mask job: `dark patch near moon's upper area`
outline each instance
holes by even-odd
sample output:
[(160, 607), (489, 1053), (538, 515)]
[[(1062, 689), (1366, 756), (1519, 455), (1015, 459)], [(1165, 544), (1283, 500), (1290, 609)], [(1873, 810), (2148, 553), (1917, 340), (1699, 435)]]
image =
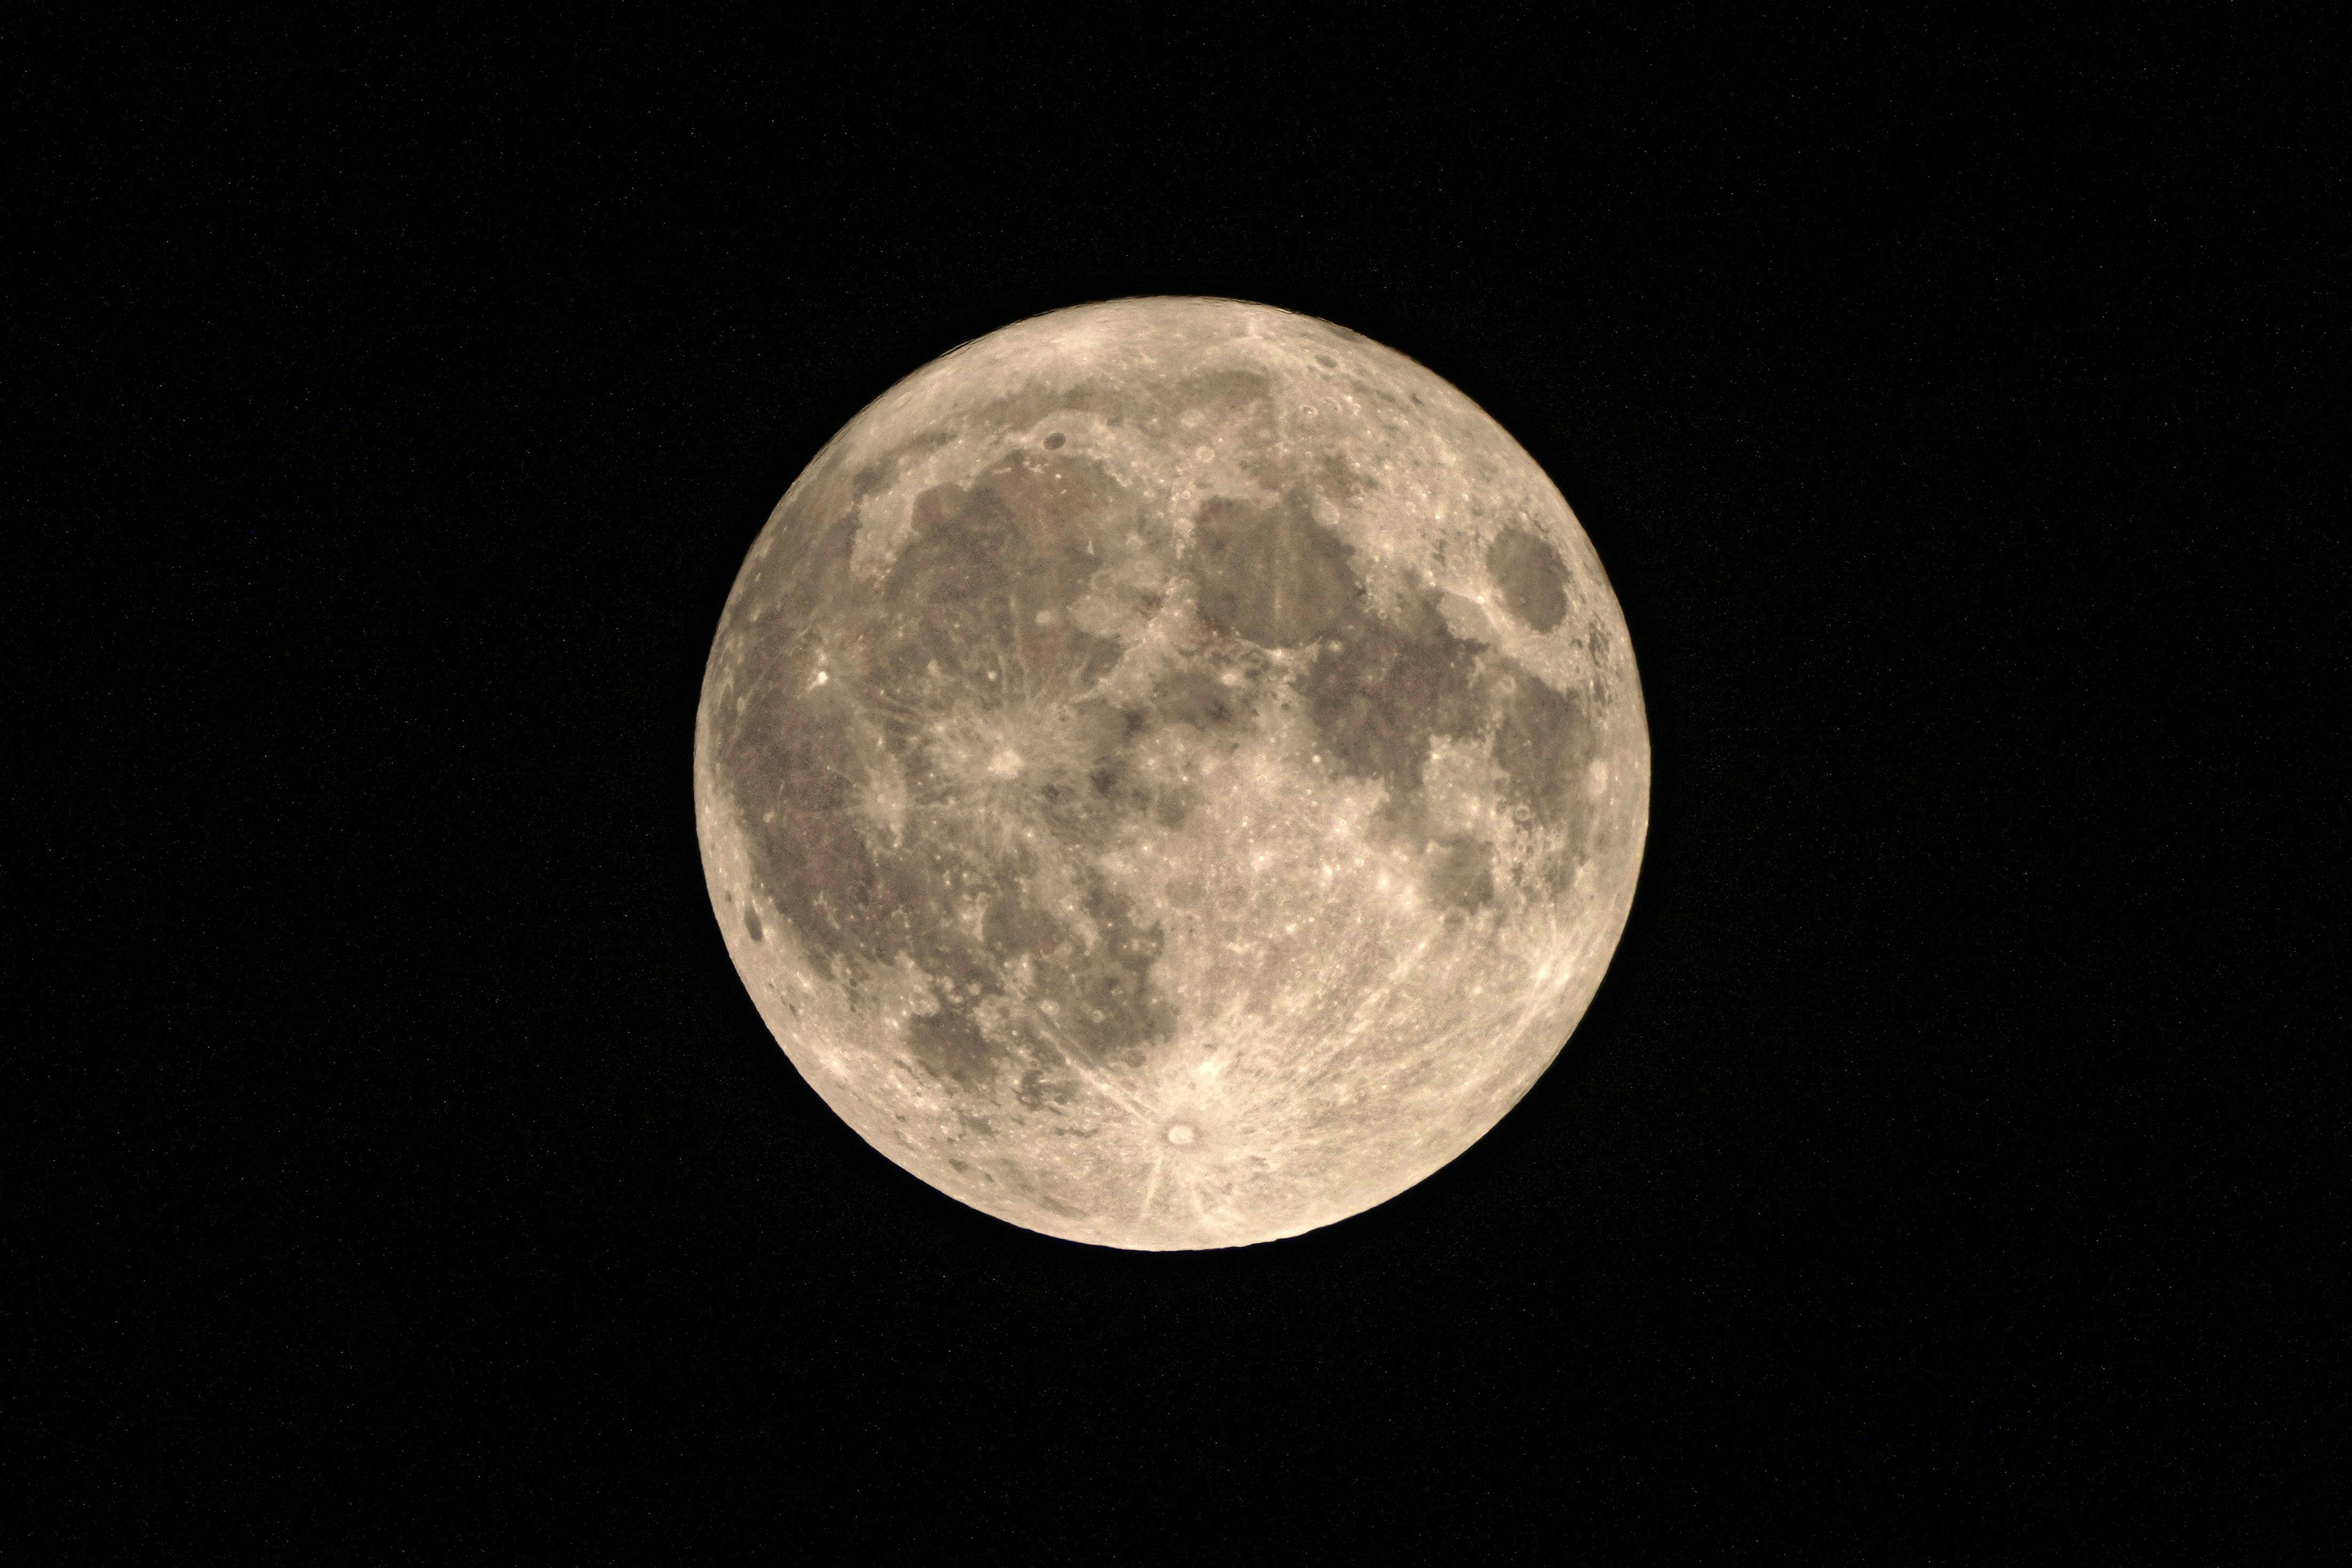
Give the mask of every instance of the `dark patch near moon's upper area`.
[(968, 490), (945, 485), (922, 493), (914, 505), (915, 537), (904, 547), (883, 584), (881, 609), (889, 646), (877, 662), (882, 691), (909, 698), (927, 682), (968, 680), (995, 689), (982, 696), (998, 703), (1044, 679), (1057, 695), (1071, 695), (1091, 685), (1117, 657), (1117, 644), (1070, 626), (1058, 615), (1085, 592), (1088, 580), (1100, 565), (1097, 533), (1116, 507), (1117, 491), (1093, 462), (1059, 457), (1046, 459), (1017, 458), (1001, 463)]
[[(1582, 773), (1598, 740), (1580, 701), (1555, 691), (1514, 662), (1489, 655), (1483, 667), (1478, 646), (1453, 633), (1439, 611), (1433, 591), (1410, 595), (1386, 616), (1376, 611), (1349, 561), (1349, 550), (1295, 498), (1269, 509), (1218, 499), (1201, 509), (1187, 564), (1195, 574), (1202, 616), (1212, 626), (1271, 648), (1322, 643), (1298, 683), (1323, 755), (1336, 771), (1384, 785), (1382, 820), (1393, 839), (1422, 851), (1424, 890), (1441, 906), (1475, 910), (1494, 899), (1493, 847), (1483, 840), (1460, 837), (1422, 846), (1423, 771), (1434, 739), (1486, 736), (1517, 800), (1547, 826), (1580, 830)], [(1159, 710), (1167, 719), (1192, 721), (1225, 711), (1224, 693), (1212, 682), (1163, 685)], [(1546, 585), (1565, 604), (1559, 584), (1521, 554), (1514, 582)], [(1558, 557), (1530, 539), (1554, 571)]]
[(1295, 647), (1319, 638), (1346, 615), (1362, 591), (1348, 563), (1348, 546), (1315, 521), (1305, 498), (1293, 491), (1269, 509), (1226, 498), (1213, 499), (1200, 509), (1185, 564), (1196, 580), (1200, 614), (1213, 626), (1268, 648)]
[(1402, 805), (1416, 794), (1433, 736), (1468, 737), (1478, 730), (1482, 714), (1472, 683), (1476, 662), (1474, 646), (1454, 635), (1434, 614), (1407, 617), (1409, 625), (1399, 626), (1365, 610), (1330, 627), (1330, 641), (1300, 684), (1325, 752), (1347, 773), (1385, 784), (1392, 803)]
[(1486, 564), (1508, 611), (1538, 632), (1549, 632), (1559, 626), (1566, 614), (1568, 570), (1552, 546), (1533, 533), (1513, 528), (1499, 534), (1486, 550)]

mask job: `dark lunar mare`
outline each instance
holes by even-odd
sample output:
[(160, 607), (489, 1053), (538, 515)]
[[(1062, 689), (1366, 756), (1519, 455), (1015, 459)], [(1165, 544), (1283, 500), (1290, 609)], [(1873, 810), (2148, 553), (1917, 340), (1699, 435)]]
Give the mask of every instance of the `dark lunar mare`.
[(1500, 532), (1486, 550), (1486, 564), (1501, 595), (1506, 608), (1538, 632), (1549, 633), (1566, 616), (1568, 570), (1551, 545), (1523, 529), (1513, 528)]
[[(787, 918), (808, 953), (856, 999), (866, 973), (906, 958), (938, 983), (939, 1011), (909, 1019), (904, 1035), (915, 1067), (963, 1086), (1010, 1072), (1033, 1108), (1068, 1099), (1067, 1057), (1139, 1063), (1141, 1050), (1173, 1029), (1167, 1005), (1148, 984), (1162, 937), (1079, 851), (1106, 841), (1108, 809), (1088, 813), (1082, 770), (1040, 785), (1032, 811), (1055, 830), (1024, 836), (1003, 831), (1008, 803), (940, 755), (933, 731), (961, 716), (986, 719), (1016, 704), (1071, 709), (1081, 750), (1091, 729), (1107, 754), (1118, 721), (1097, 703), (1090, 728), (1083, 698), (1117, 659), (1118, 645), (1069, 626), (1063, 612), (1085, 592), (1118, 513), (1116, 490), (1090, 462), (1056, 456), (1001, 463), (970, 488), (939, 487), (917, 500), (913, 535), (879, 584), (861, 583), (846, 570), (856, 502), (879, 476), (844, 484), (829, 471), (788, 503), (774, 548), (730, 617), (759, 629), (740, 641), (742, 706), (719, 740), (761, 896)], [(862, 810), (894, 764), (905, 783), (908, 806), (896, 836)], [(983, 1029), (982, 1005), (1004, 995), (1016, 973), (1026, 982), (1021, 1026)], [(1077, 888), (1089, 934), (1042, 896), (1049, 869)]]

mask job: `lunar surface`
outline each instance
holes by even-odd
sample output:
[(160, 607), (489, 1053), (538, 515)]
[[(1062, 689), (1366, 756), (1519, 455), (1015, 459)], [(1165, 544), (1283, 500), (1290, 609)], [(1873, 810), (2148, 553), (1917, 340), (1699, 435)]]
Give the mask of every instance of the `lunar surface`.
[(1627, 627), (1591, 545), (1555, 487), (1503, 428), (1454, 388), (1408, 358), (1328, 322), (1234, 300), (1150, 298), (1073, 308), (1007, 327), (916, 372), (848, 423), (791, 487), (751, 551), (725, 606), (702, 686), (694, 757), (698, 826), (708, 885), (732, 957), (767, 1024), (804, 1078), (869, 1143), (940, 1191), (1012, 1224), (1080, 1241), (1147, 1250), (1230, 1247), (1298, 1234), (1374, 1206), (1444, 1166), (1493, 1126), (1551, 1062), (1594, 994), (1627, 918), (1645, 837), (1650, 752)]

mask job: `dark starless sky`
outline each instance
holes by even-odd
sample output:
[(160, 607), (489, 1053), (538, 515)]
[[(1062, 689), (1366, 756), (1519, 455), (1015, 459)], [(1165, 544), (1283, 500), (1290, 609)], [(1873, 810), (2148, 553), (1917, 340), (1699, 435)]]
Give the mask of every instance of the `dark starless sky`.
[[(1805, 1539), (1909, 1559), (2273, 1540), (2312, 1477), (2294, 1406), (2318, 1326), (2305, 1293), (2341, 1230), (2282, 1242), (2329, 1121), (2253, 1002), (2322, 967), (2340, 920), (2264, 935), (2307, 850), (2288, 836), (2341, 468), (2301, 423), (2327, 346), (2309, 264), (2343, 184), (2322, 132), (2319, 55), (2291, 29), (1656, 21), (1607, 29), (1506, 21), (1064, 23), (1048, 8), (715, 37), (620, 9), (461, 35), (396, 24), (63, 33), (18, 40), (16, 236), (37, 279), (8, 324), (30, 470), (16, 532), (40, 605), (16, 626), (19, 731), (47, 739), (27, 906), (66, 910), (21, 953), (64, 1007), (12, 1184), (29, 1276), (47, 1286), (12, 1337), (18, 1415), (44, 1458), (5, 1528), (69, 1540), (250, 1544), (321, 1530), (371, 1552), (634, 1554), (708, 1532), (1101, 1553), (1176, 1545), (1248, 1558), (1362, 1543), (1478, 1559), (1617, 1538), (1735, 1551)], [(1389, 1205), (1297, 1241), (1231, 1253), (1142, 1257), (1055, 1243), (960, 1208), (870, 1152), (801, 1082), (754, 1016), (708, 910), (690, 816), (689, 733), (707, 643), (741, 554), (800, 466), (868, 398), (951, 345), (1056, 305), (1148, 292), (1234, 295), (1328, 317), (1418, 358), (1486, 405), (1558, 479), (1612, 574), (1641, 661), (1656, 756), (1651, 844), (1633, 921), (1596, 1005), (1531, 1096), (1467, 1155)]]

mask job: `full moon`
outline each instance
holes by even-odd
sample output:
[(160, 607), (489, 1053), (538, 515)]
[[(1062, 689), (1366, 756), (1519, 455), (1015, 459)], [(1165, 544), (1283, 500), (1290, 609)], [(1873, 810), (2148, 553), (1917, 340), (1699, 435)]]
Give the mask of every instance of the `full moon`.
[(1375, 1206), (1443, 1167), (1497, 1122), (1553, 1060), (1592, 998), (1627, 919), (1646, 835), (1650, 749), (1627, 626), (1591, 544), (1553, 483), (1504, 429), (1454, 387), (1407, 357), (1329, 322), (1235, 300), (1162, 297), (1079, 306), (1008, 326), (919, 369), (848, 422), (792, 485), (749, 552), (720, 616), (699, 700), (693, 773), (702, 866), (730, 955), (766, 1023), (806, 1081), (869, 1143), (932, 1186), (992, 1216), (1061, 1238), (1143, 1250), (1233, 1247), (1296, 1235)]

